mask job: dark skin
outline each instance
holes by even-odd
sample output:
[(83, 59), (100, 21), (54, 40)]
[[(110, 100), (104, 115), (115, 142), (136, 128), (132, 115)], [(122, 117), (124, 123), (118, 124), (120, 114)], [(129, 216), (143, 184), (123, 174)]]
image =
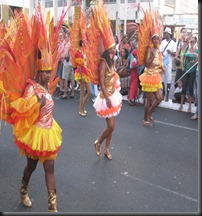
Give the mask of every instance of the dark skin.
[[(105, 148), (107, 148), (108, 150), (109, 147), (112, 135), (115, 125), (115, 117), (109, 117), (111, 118), (106, 118), (107, 126), (102, 133), (98, 141), (101, 144), (106, 138), (106, 143)], [(111, 100), (109, 99), (106, 88), (105, 83), (105, 71), (107, 70), (107, 66), (105, 61), (103, 60), (101, 60), (99, 68), (99, 72), (100, 86), (102, 90), (104, 97), (106, 100), (107, 107), (111, 108), (112, 106)], [(110, 53), (112, 58), (113, 58), (116, 52), (115, 46), (109, 49), (109, 53)]]
[[(160, 103), (162, 100), (162, 92), (160, 88), (157, 92), (146, 92), (146, 96), (147, 100), (146, 100), (144, 116), (144, 121), (148, 121), (148, 117), (154, 124), (154, 120), (152, 116), (152, 115), (156, 108)], [(158, 36), (154, 36), (152, 39), (152, 42), (154, 46), (153, 48), (149, 47), (148, 48), (146, 53), (146, 57), (145, 61), (146, 63), (146, 67), (150, 67), (152, 62), (153, 62), (155, 56), (155, 52), (158, 52), (159, 37)]]
[[(43, 164), (45, 175), (45, 179), (47, 190), (55, 190), (55, 184), (54, 165), (54, 160), (45, 160)], [(27, 157), (27, 163), (24, 169), (23, 175), (23, 179), (28, 186), (29, 181), (34, 170), (35, 170), (38, 163), (38, 160), (32, 159)], [(36, 80), (38, 83), (48, 90), (48, 83), (50, 79), (51, 71), (49, 70), (47, 71), (40, 71), (38, 72), (38, 76)], [(44, 96), (41, 98), (40, 99), (37, 95), (38, 101), (40, 104), (40, 108), (44, 106), (46, 102), (46, 98)]]

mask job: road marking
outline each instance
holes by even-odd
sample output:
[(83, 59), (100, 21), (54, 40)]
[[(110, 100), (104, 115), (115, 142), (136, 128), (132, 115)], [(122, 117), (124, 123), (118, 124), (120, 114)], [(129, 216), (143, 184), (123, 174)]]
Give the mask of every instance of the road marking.
[(188, 127), (178, 125), (164, 122), (163, 121), (159, 121), (155, 120), (155, 124), (156, 122), (162, 124), (176, 127), (184, 129), (191, 130), (197, 132), (198, 132), (198, 129), (196, 129)]
[(149, 185), (153, 187), (155, 187), (164, 191), (174, 194), (174, 195), (179, 196), (186, 199), (191, 201), (199, 203), (198, 202), (198, 200), (189, 196), (179, 193), (175, 191), (173, 191), (167, 188), (165, 188), (159, 185), (156, 185), (152, 183), (136, 177), (129, 175), (128, 172), (123, 172), (125, 173), (120, 173), (125, 176), (136, 180), (142, 183)]

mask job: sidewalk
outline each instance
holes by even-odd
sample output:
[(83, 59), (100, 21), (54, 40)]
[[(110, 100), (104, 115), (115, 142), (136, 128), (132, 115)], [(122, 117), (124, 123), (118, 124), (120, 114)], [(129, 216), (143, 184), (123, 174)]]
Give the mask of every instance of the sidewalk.
[[(160, 107), (171, 109), (178, 111), (178, 109), (180, 105), (179, 103), (173, 103), (172, 100), (174, 97), (174, 90), (175, 76), (176, 72), (174, 69), (172, 72), (172, 80), (170, 92), (170, 98), (168, 102), (164, 101), (163, 101), (159, 104), (159, 108)], [(184, 105), (183, 103), (183, 107), (182, 111), (184, 112), (187, 112), (188, 108), (188, 104), (187, 101)], [(192, 103), (191, 108), (191, 113), (195, 113), (196, 111), (196, 107), (194, 103)], [(144, 104), (143, 103), (143, 100), (141, 95), (141, 98), (139, 98), (140, 103)], [(123, 100), (127, 100), (127, 95), (125, 95), (124, 97), (123, 95)]]
[[(179, 103), (174, 103), (173, 104), (172, 99), (168, 99), (170, 100), (168, 102), (164, 101), (162, 101), (159, 105), (159, 107), (171, 109), (178, 111), (178, 109), (180, 105)], [(196, 107), (194, 103), (192, 103), (191, 109), (191, 113), (195, 113), (196, 111)], [(185, 103), (183, 106), (183, 107), (182, 111), (185, 112), (187, 112), (188, 108), (188, 103)], [(143, 103), (142, 95), (139, 99), (140, 103), (144, 104)], [(124, 98), (122, 99), (127, 101), (127, 95), (124, 95), (123, 97)]]

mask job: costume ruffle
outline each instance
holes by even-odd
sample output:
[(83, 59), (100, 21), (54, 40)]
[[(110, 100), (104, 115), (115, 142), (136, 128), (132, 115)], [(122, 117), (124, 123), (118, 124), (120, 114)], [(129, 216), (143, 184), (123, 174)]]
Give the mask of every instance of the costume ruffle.
[(101, 91), (98, 95), (93, 105), (95, 109), (96, 114), (100, 117), (103, 118), (109, 118), (113, 116), (117, 116), (120, 112), (122, 104), (122, 96), (119, 91), (120, 91), (120, 84), (119, 77), (117, 73), (115, 73), (115, 84), (114, 82), (115, 88), (115, 92), (108, 98), (110, 99), (112, 103), (112, 107), (110, 108), (107, 107), (106, 100), (105, 98), (100, 97)]
[[(87, 83), (90, 82), (89, 72), (88, 71), (85, 66), (81, 66), (81, 68), (79, 68), (78, 67), (75, 71), (75, 80), (78, 82), (80, 82), (82, 78), (83, 77), (86, 83), (87, 81)], [(81, 73), (80, 74), (80, 69), (81, 69), (82, 73)], [(82, 76), (80, 75), (82, 74)]]
[(140, 82), (141, 87), (142, 85), (142, 91), (147, 92), (155, 92), (162, 88), (162, 80), (161, 75), (162, 74), (158, 73), (151, 75), (147, 73), (144, 72), (144, 73), (139, 76)]
[(17, 137), (14, 135), (15, 139), (15, 143), (20, 149), (20, 155), (22, 156), (26, 154), (29, 157), (33, 159), (37, 159), (42, 163), (46, 160), (52, 160), (56, 158), (57, 153), (59, 150), (61, 146), (62, 140), (62, 135), (61, 137), (62, 130), (55, 120), (53, 118), (53, 123), (51, 128), (47, 129), (39, 127), (38, 127), (34, 125), (27, 131), (27, 133)]

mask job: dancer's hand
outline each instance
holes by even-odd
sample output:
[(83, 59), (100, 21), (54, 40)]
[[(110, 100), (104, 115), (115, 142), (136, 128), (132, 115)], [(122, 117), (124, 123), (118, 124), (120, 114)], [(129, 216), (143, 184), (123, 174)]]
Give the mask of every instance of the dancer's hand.
[(112, 104), (110, 99), (108, 97), (106, 100), (107, 107), (110, 108), (112, 107)]
[(41, 99), (37, 94), (38, 101), (40, 104), (40, 108), (44, 106), (46, 102), (46, 99), (44, 95), (42, 95)]

